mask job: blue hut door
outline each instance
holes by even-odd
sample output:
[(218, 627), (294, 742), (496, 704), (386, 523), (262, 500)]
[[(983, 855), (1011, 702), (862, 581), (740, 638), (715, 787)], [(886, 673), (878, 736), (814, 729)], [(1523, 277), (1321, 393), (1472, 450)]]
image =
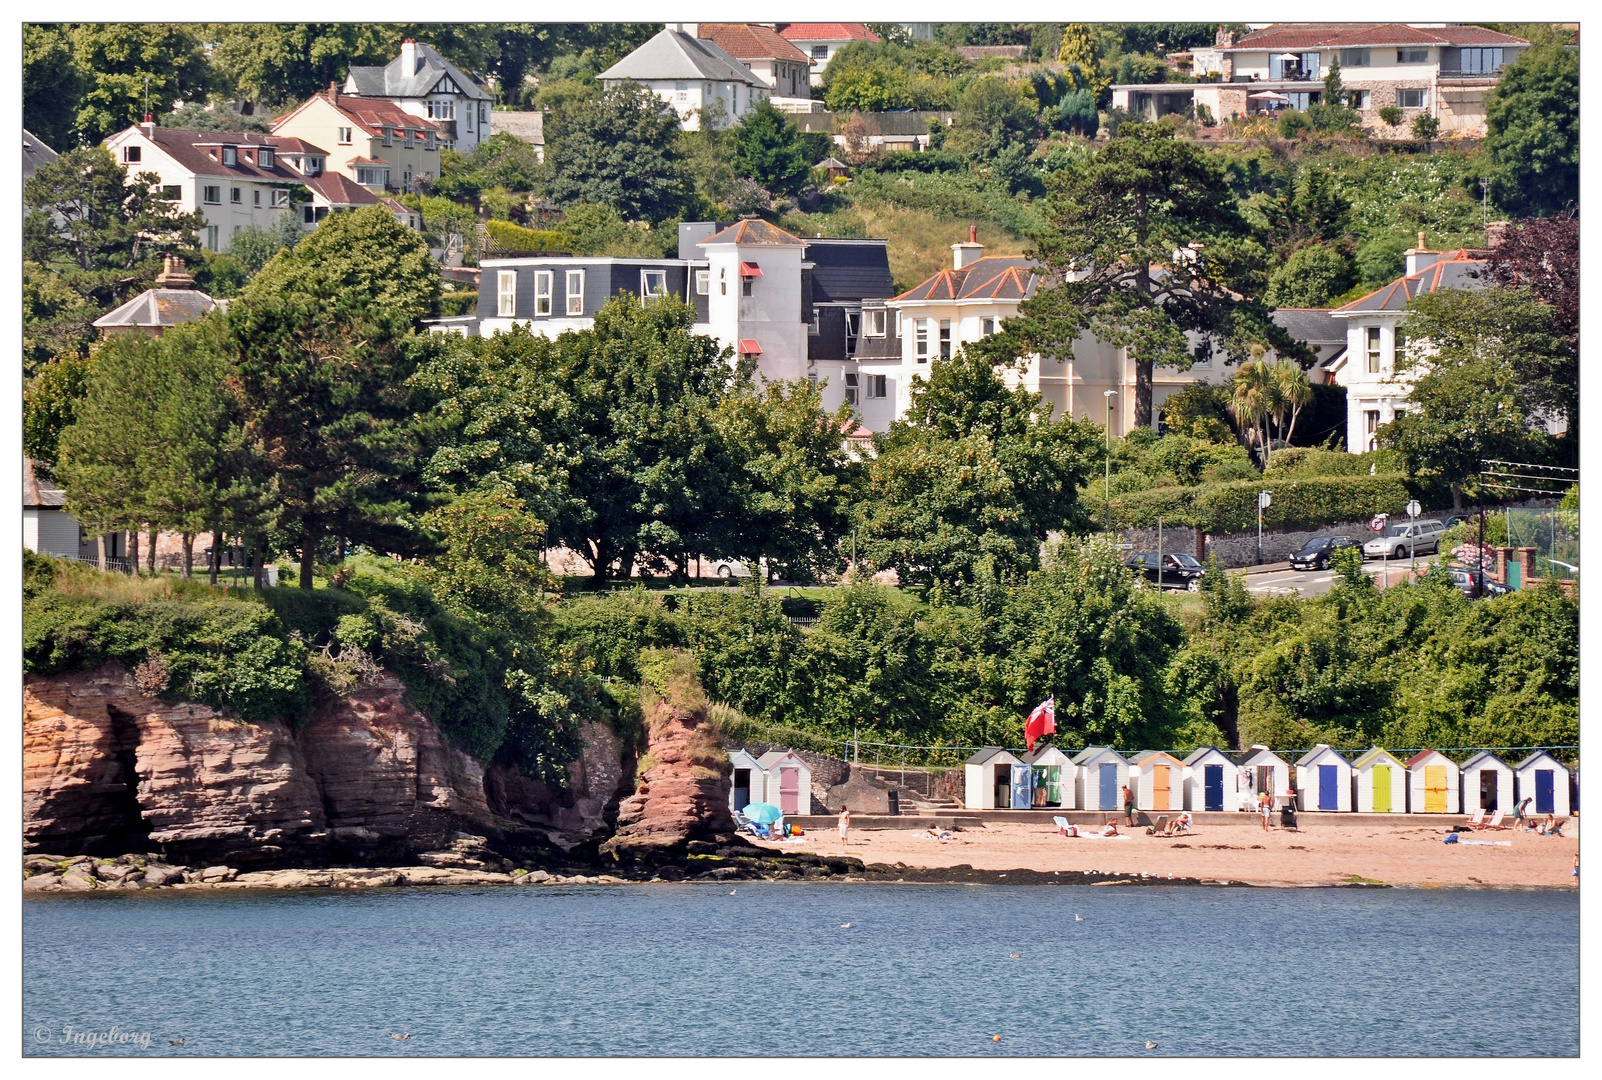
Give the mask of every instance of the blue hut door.
[(1204, 809), (1208, 811), (1222, 811), (1224, 803), (1223, 782), (1223, 767), (1219, 765), (1206, 765), (1204, 769)]
[(1319, 765), (1318, 770), (1318, 783), (1319, 787), (1318, 808), (1322, 811), (1333, 811), (1338, 809), (1337, 766), (1333, 765)]
[(1011, 807), (1017, 809), (1029, 808), (1032, 804), (1033, 790), (1032, 769), (1027, 765), (1013, 765), (1011, 769)]
[(1536, 812), (1542, 814), (1549, 814), (1554, 812), (1554, 770), (1537, 770), (1535, 774), (1535, 796)]
[[(1099, 766), (1099, 809), (1106, 811), (1116, 811), (1118, 807), (1118, 797), (1117, 768), (1116, 763), (1104, 763)], [(1550, 774), (1548, 774), (1548, 789), (1550, 792)]]

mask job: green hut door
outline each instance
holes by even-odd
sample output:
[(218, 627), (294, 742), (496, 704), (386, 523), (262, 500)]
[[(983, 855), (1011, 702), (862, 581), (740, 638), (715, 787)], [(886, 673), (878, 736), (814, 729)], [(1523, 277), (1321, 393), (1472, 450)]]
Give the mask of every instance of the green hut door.
[(1371, 769), (1372, 799), (1372, 811), (1378, 813), (1391, 813), (1392, 778), (1390, 766), (1376, 765)]

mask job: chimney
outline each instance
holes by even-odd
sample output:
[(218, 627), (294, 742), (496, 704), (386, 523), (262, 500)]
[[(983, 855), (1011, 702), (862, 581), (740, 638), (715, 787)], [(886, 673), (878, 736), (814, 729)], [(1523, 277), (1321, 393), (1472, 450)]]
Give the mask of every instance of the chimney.
[(666, 24), (667, 28), (679, 32), (683, 33), (691, 37), (699, 37), (700, 23), (688, 23), (678, 22)]
[(148, 137), (152, 136), (156, 125), (153, 114), (147, 111), (140, 126), (143, 132)]
[(1486, 249), (1494, 249), (1500, 246), (1506, 238), (1506, 234), (1510, 227), (1510, 222), (1503, 220), (1489, 222), (1486, 226)]
[(418, 56), (416, 44), (414, 39), (406, 39), (402, 42), (400, 55), (402, 72), (407, 76), (415, 75), (418, 69)]
[(1426, 246), (1426, 233), (1422, 229), (1418, 233), (1418, 239), (1417, 248), (1409, 249), (1404, 253), (1405, 257), (1406, 274), (1410, 276), (1423, 270), (1440, 261), (1441, 253), (1428, 250)]
[(339, 83), (335, 80), (330, 80), (328, 91), (328, 95), (330, 100), (337, 103), (339, 92)]
[(157, 288), (186, 290), (194, 287), (194, 280), (187, 272), (183, 261), (171, 252), (164, 255), (164, 268), (154, 281)]
[(982, 257), (983, 247), (977, 240), (977, 234), (976, 225), (971, 224), (968, 242), (952, 244), (953, 258), (953, 269), (961, 270)]

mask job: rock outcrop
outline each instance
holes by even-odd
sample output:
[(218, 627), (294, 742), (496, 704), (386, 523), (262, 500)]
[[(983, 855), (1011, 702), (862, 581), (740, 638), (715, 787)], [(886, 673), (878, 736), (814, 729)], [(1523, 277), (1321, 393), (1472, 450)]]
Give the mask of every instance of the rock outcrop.
[(568, 850), (613, 824), (624, 773), (625, 746), (607, 723), (583, 722), (579, 730), (583, 748), (579, 757), (568, 766), (568, 785), (556, 788), (524, 774), (515, 767), (494, 766), (485, 775), (485, 788), (491, 810), (502, 818), (520, 821), (546, 831), (553, 842)]

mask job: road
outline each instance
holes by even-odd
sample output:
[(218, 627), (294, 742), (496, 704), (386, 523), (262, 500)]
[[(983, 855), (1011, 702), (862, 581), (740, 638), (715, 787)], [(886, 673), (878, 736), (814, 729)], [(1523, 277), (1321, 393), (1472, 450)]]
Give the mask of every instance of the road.
[[(1333, 587), (1334, 571), (1294, 571), (1289, 568), (1245, 575), (1244, 582), (1246, 589), (1254, 595), (1261, 597), (1299, 593), (1305, 597), (1317, 596), (1327, 592)], [(1404, 579), (1409, 563), (1406, 559), (1387, 563), (1380, 561), (1365, 561), (1363, 569), (1380, 583), (1388, 566), (1391, 585)], [(1433, 561), (1434, 556), (1421, 556), (1418, 561), (1421, 567)]]

